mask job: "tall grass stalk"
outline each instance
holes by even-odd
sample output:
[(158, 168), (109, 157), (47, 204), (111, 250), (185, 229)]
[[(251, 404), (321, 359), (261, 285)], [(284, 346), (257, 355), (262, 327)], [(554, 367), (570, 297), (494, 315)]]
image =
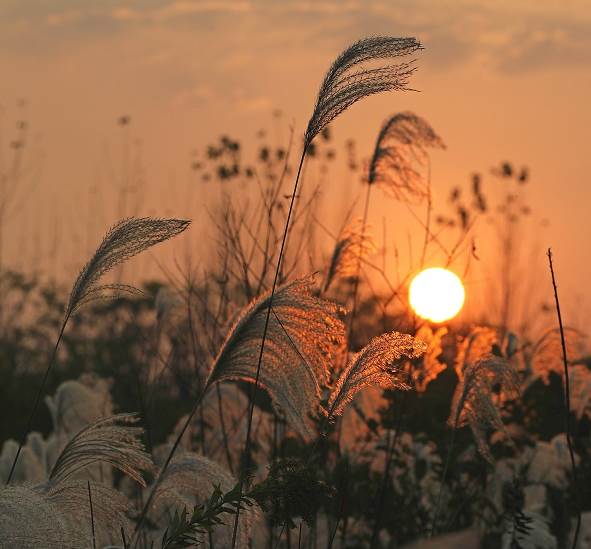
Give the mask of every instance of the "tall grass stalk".
[(459, 418), (459, 411), (456, 417), (454, 426), (453, 426), (447, 454), (442, 474), (437, 501), (429, 534), (429, 538), (433, 537), (436, 531), (437, 523), (440, 514), (443, 492), (452, 454)]
[(189, 221), (174, 219), (147, 218), (131, 218), (120, 221), (109, 230), (91, 258), (82, 269), (74, 283), (71, 291), (60, 330), (41, 384), (37, 392), (32, 410), (19, 442), (19, 446), (6, 481), (6, 486), (10, 483), (27, 435), (30, 430), (50, 373), (55, 363), (57, 352), (67, 324), (72, 315), (86, 304), (118, 296), (122, 294), (136, 294), (141, 292), (133, 287), (119, 284), (100, 284), (101, 277), (130, 258), (155, 245), (178, 235), (188, 227)]
[[(281, 244), (276, 268), (268, 304), (263, 331), (260, 350), (255, 377), (255, 381), (251, 388), (249, 399), (249, 408), (246, 439), (244, 450), (244, 461), (239, 478), (239, 495), (241, 497), (246, 474), (249, 468), (252, 424), (256, 393), (258, 386), (264, 350), (273, 301), (278, 279), (290, 222), (302, 168), (307, 150), (309, 144), (305, 144), (302, 152), (292, 193)], [(240, 511), (240, 505), (238, 505), (235, 516), (232, 539), (232, 549), (236, 548), (235, 547), (238, 528)]]
[(163, 477), (182, 439), (194, 416), (201, 404), (204, 395), (208, 387), (207, 384), (200, 395), (196, 399), (192, 409), (188, 415), (171, 449), (152, 486), (152, 488), (140, 514), (138, 521), (136, 524), (132, 538), (129, 544), (130, 547), (135, 547), (139, 539), (139, 535), (148, 511)]
[(547, 252), (557, 314), (560, 332), (565, 381), (565, 391), (564, 395), (565, 401), (565, 433), (571, 462), (573, 479), (573, 487), (575, 494), (575, 500), (577, 516), (577, 520), (572, 545), (572, 549), (576, 548), (581, 525), (581, 513), (576, 464), (572, 445), (571, 424), (570, 416), (571, 414), (570, 387), (567, 352), (564, 330), (555, 275), (553, 267), (552, 254), (550, 247)]
[(94, 514), (91, 491), (90, 482), (91, 481), (87, 481), (88, 496), (89, 500), (90, 516), (91, 527), (92, 539), (92, 545), (93, 549), (96, 549), (96, 538), (94, 518)]
[(61, 326), (60, 331), (52, 352), (49, 362), (38, 390), (35, 399), (31, 412), (28, 418), (26, 426), (21, 435), (19, 442), (19, 446), (11, 467), (10, 471), (5, 484), (9, 486), (21, 452), (26, 440), (27, 434), (30, 432), (33, 420), (35, 416), (45, 387), (56, 358), (58, 349), (64, 333), (67, 324), (71, 314), (69, 311), (64, 318)]

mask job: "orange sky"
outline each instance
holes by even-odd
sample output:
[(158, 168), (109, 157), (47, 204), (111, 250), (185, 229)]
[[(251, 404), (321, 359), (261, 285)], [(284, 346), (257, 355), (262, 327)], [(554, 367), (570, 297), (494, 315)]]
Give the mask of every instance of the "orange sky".
[[(530, 166), (532, 174), (531, 201), (537, 219), (549, 218), (550, 226), (535, 236), (542, 246), (553, 246), (561, 289), (572, 319), (589, 320), (591, 265), (589, 253), (591, 191), (587, 175), (591, 172), (589, 91), (591, 87), (591, 4), (587, 1), (473, 1), (429, 0), (365, 2), (357, 1), (285, 1), (57, 0), (1, 0), (0, 5), (0, 92), (2, 140), (9, 140), (15, 120), (21, 116), (16, 100), (26, 99), (25, 114), (31, 125), (31, 162), (35, 186), (6, 229), (9, 260), (31, 264), (39, 247), (47, 250), (57, 229), (65, 252), (57, 261), (68, 271), (81, 265), (79, 250), (89, 248), (116, 216), (89, 202), (89, 189), (110, 186), (109, 173), (117, 162), (121, 134), (115, 123), (119, 114), (130, 114), (132, 138), (140, 140), (148, 193), (140, 213), (189, 215), (199, 221), (204, 209), (187, 213), (181, 198), (187, 185), (191, 152), (226, 132), (250, 142), (258, 127), (272, 127), (273, 109), (283, 110), (283, 137), (291, 123), (302, 134), (321, 79), (331, 60), (349, 43), (370, 33), (418, 37), (426, 47), (419, 57), (419, 69), (411, 84), (421, 93), (389, 94), (356, 105), (333, 125), (338, 139), (356, 138), (361, 156), (368, 156), (382, 120), (397, 111), (412, 110), (426, 118), (444, 139), (449, 150), (433, 155), (432, 169), (436, 200), (443, 201), (451, 185), (465, 182), (472, 171), (485, 171), (503, 159)], [(383, 199), (373, 212), (376, 225), (387, 216), (390, 235), (407, 233), (409, 220)], [(542, 285), (547, 283), (543, 254), (536, 265)], [(325, 193), (344, 194), (335, 180)], [(202, 203), (208, 202), (207, 189), (200, 187)], [(483, 256), (495, 254), (480, 242)], [(361, 191), (358, 184), (350, 193), (352, 199)]]

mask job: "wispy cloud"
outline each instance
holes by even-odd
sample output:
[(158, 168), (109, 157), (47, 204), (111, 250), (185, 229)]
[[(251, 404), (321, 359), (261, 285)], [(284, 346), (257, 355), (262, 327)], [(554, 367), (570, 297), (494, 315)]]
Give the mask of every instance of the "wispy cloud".
[[(98, 3), (87, 0), (59, 0), (49, 3), (40, 3), (23, 0), (5, 0), (0, 7), (0, 41), (4, 47), (47, 51), (68, 41), (71, 45), (77, 41), (110, 39), (114, 33), (127, 31), (128, 24), (138, 28), (160, 26), (169, 31), (172, 44), (180, 28), (194, 32), (193, 40), (197, 48), (205, 29), (215, 31), (218, 41), (228, 40), (227, 28), (239, 35), (249, 33), (252, 47), (268, 47), (272, 38), (299, 43), (300, 49), (324, 44), (336, 48), (362, 35), (380, 33), (418, 36), (428, 47), (426, 63), (445, 69), (474, 59), (494, 70), (509, 74), (527, 71), (553, 69), (564, 65), (579, 66), (588, 64), (591, 58), (591, 13), (575, 0), (570, 9), (557, 12), (551, 3), (523, 1), (517, 5), (500, 1), (495, 3), (440, 0), (402, 0), (395, 3), (382, 0), (285, 0), (278, 2), (267, 0), (147, 0), (140, 2), (105, 0)], [(30, 35), (29, 41), (23, 38), (24, 30)]]

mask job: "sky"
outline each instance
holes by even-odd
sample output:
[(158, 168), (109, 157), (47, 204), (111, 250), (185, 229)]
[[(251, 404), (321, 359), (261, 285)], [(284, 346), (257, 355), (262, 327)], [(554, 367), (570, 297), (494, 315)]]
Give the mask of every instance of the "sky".
[[(397, 112), (410, 109), (427, 119), (447, 143), (447, 151), (433, 153), (431, 168), (435, 202), (443, 203), (451, 186), (466, 182), (473, 171), (485, 172), (504, 159), (529, 167), (532, 176), (528, 195), (536, 221), (520, 252), (524, 258), (534, 257), (532, 267), (543, 289), (549, 289), (544, 260), (544, 248), (553, 247), (561, 291), (571, 318), (579, 322), (591, 318), (589, 236), (591, 232), (590, 154), (591, 118), (588, 95), (591, 84), (591, 5), (587, 0), (561, 1), (404, 0), (396, 1), (144, 0), (1, 0), (0, 5), (0, 126), (4, 167), (15, 122), (24, 117), (28, 123), (26, 174), (15, 211), (5, 224), (4, 262), (25, 266), (40, 264), (62, 274), (81, 267), (80, 250), (88, 252), (117, 215), (110, 194), (126, 138), (138, 152), (147, 191), (138, 213), (191, 216), (198, 227), (211, 191), (200, 186), (193, 212), (182, 198), (189, 183), (191, 153), (225, 133), (251, 143), (258, 128), (273, 126), (273, 111), (282, 111), (280, 139), (285, 139), (291, 125), (300, 136), (310, 115), (320, 81), (333, 58), (350, 43), (366, 35), (416, 36), (424, 45), (411, 84), (418, 92), (394, 93), (372, 98), (354, 106), (332, 125), (337, 139), (355, 138), (361, 155), (368, 156), (383, 119)], [(377, 226), (386, 217), (389, 235), (407, 235), (409, 220), (398, 206), (381, 199), (371, 214)], [(355, 199), (361, 188), (343, 189), (343, 183), (333, 182), (325, 192), (341, 205), (343, 196)], [(495, 275), (485, 268), (471, 282), (494, 284)], [(494, 257), (491, 240), (477, 241), (482, 257)], [(132, 122), (123, 132), (116, 122), (125, 113)], [(539, 244), (537, 255), (530, 253), (531, 240)]]

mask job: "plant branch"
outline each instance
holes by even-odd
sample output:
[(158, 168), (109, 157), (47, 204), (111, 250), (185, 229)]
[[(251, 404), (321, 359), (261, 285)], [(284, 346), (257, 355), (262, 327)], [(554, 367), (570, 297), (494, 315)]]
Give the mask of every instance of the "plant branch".
[(572, 549), (576, 549), (581, 523), (581, 514), (577, 475), (577, 471), (572, 443), (570, 414), (571, 416), (570, 397), (570, 387), (568, 365), (567, 351), (561, 312), (557, 288), (553, 266), (551, 249), (549, 248), (547, 253), (551, 275), (554, 294), (561, 339), (565, 379), (565, 424), (567, 444), (571, 461), (577, 516), (577, 521), (572, 545)]

